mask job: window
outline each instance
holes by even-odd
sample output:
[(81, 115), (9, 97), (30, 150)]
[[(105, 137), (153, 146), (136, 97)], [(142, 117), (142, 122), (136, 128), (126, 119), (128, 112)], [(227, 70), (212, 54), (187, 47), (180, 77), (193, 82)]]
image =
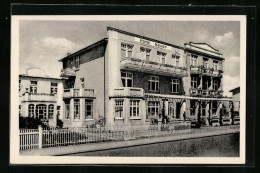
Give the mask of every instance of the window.
[(46, 112), (47, 106), (42, 104), (38, 105), (36, 107), (36, 117), (40, 119), (46, 119)]
[(218, 61), (213, 61), (213, 67), (214, 71), (218, 70)]
[(151, 91), (159, 91), (159, 77), (155, 76), (150, 76), (149, 81), (148, 90)]
[(128, 44), (124, 43), (121, 43), (121, 57), (124, 58), (128, 57), (132, 57), (132, 53), (133, 45)]
[(31, 81), (30, 88), (30, 93), (37, 93), (37, 81)]
[(19, 93), (21, 89), (21, 80), (19, 80)]
[(148, 116), (159, 116), (159, 107), (160, 103), (158, 102), (153, 101), (149, 101), (148, 104)]
[(210, 83), (209, 79), (205, 78), (204, 80), (203, 78), (203, 86), (202, 86), (204, 90), (208, 90), (210, 85)]
[(158, 51), (157, 52), (157, 56), (161, 63), (164, 64), (166, 63), (165, 60), (166, 53)]
[(179, 65), (180, 56), (178, 55), (172, 55), (174, 65), (176, 66), (180, 66)]
[(128, 72), (121, 72), (121, 78), (123, 86), (124, 87), (133, 87), (133, 74)]
[(93, 100), (85, 100), (85, 119), (93, 119)]
[(123, 102), (125, 101), (121, 100), (116, 100), (115, 103), (115, 117), (118, 118), (122, 118), (123, 116)]
[(191, 87), (193, 88), (197, 88), (198, 86), (198, 82), (197, 84), (198, 80), (197, 82), (197, 77), (191, 77)]
[(179, 93), (179, 79), (172, 79), (171, 84), (171, 92), (174, 93)]
[(199, 56), (195, 55), (191, 55), (191, 60), (190, 64), (193, 66), (197, 66), (198, 64), (197, 57)]
[(81, 57), (77, 56), (75, 62), (75, 67), (78, 68), (80, 67), (80, 58)]
[(151, 49), (141, 47), (140, 50), (141, 53), (145, 54), (146, 61), (150, 61), (150, 53)]
[(51, 83), (51, 94), (53, 94), (57, 93), (57, 89), (58, 83)]
[(61, 106), (57, 106), (57, 119), (60, 119), (60, 110)]
[(28, 117), (34, 117), (34, 104), (30, 104), (28, 107)]
[(194, 100), (190, 100), (190, 116), (195, 116), (196, 110), (196, 101)]
[(168, 102), (168, 112), (169, 116), (174, 117), (175, 117), (175, 113), (174, 104), (173, 102)]
[(212, 101), (212, 114), (213, 116), (216, 115), (218, 105), (217, 101)]
[(218, 81), (216, 80), (214, 80), (213, 85), (213, 90), (217, 91), (218, 89)]
[(203, 58), (203, 66), (204, 68), (208, 68), (208, 59), (207, 58)]
[(54, 109), (54, 104), (53, 106), (52, 104), (48, 106), (48, 117), (49, 119), (53, 119)]
[(139, 113), (139, 102), (141, 101), (137, 100), (130, 100), (130, 117), (139, 117), (140, 116)]
[(80, 119), (80, 100), (76, 99), (74, 101), (74, 119)]
[(207, 102), (203, 101), (202, 103), (201, 101), (202, 114), (202, 116), (206, 116), (206, 110)]
[(70, 119), (70, 104), (69, 103), (65, 103), (65, 119)]

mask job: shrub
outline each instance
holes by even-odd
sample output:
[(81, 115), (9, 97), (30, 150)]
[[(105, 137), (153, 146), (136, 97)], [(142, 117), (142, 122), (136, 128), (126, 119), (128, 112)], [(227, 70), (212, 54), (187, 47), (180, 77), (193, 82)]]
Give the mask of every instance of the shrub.
[(48, 120), (41, 120), (37, 118), (28, 117), (24, 117), (20, 116), (19, 119), (19, 128), (35, 129), (37, 129), (40, 124), (43, 128), (47, 128), (49, 127), (48, 122)]
[(158, 120), (155, 118), (151, 118), (150, 120), (150, 124), (153, 125), (154, 125), (158, 124)]
[(57, 119), (57, 126), (60, 128), (64, 127), (63, 126), (63, 121), (59, 119)]

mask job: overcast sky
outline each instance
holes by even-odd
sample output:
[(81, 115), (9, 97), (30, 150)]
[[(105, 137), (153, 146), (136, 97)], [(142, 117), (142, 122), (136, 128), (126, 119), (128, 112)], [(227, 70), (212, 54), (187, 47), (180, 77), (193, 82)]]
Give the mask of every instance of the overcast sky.
[(55, 77), (59, 77), (62, 65), (58, 60), (64, 57), (68, 52), (72, 53), (106, 37), (106, 27), (109, 26), (141, 35), (166, 42), (181, 46), (183, 46), (185, 42), (204, 42), (219, 50), (225, 59), (224, 66), (224, 83), (223, 87), (225, 95), (231, 96), (229, 90), (239, 86), (240, 62), (240, 26), (239, 22), (226, 21), (224, 22), (188, 21), (182, 22), (178, 21), (174, 22), (160, 21), (127, 21), (95, 21), (26, 21), (20, 21), (19, 45), (20, 65), (19, 72), (24, 74), (26, 69), (33, 67), (38, 67), (46, 71), (46, 75)]

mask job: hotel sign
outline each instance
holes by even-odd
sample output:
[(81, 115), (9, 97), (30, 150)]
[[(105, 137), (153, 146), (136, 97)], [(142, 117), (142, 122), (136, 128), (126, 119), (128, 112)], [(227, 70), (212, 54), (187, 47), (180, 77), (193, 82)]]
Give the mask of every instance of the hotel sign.
[(155, 42), (140, 38), (135, 37), (134, 40), (137, 42), (147, 45), (149, 45), (160, 48), (165, 49), (171, 50), (171, 47), (160, 43)]

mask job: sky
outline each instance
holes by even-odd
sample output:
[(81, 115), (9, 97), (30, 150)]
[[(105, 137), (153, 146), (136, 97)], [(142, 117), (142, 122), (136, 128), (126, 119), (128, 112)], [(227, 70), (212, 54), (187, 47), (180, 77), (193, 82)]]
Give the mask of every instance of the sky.
[(240, 86), (240, 23), (236, 21), (167, 21), (49, 21), (21, 20), (19, 25), (19, 74), (25, 74), (27, 68), (36, 67), (43, 69), (48, 76), (59, 77), (62, 64), (58, 60), (66, 56), (67, 53), (72, 53), (106, 37), (106, 27), (110, 26), (119, 29), (140, 35), (159, 40), (180, 46), (184, 46), (185, 42), (206, 43), (219, 50), (225, 59), (224, 66), (223, 85), (224, 95), (231, 96), (230, 90), (236, 87)]

